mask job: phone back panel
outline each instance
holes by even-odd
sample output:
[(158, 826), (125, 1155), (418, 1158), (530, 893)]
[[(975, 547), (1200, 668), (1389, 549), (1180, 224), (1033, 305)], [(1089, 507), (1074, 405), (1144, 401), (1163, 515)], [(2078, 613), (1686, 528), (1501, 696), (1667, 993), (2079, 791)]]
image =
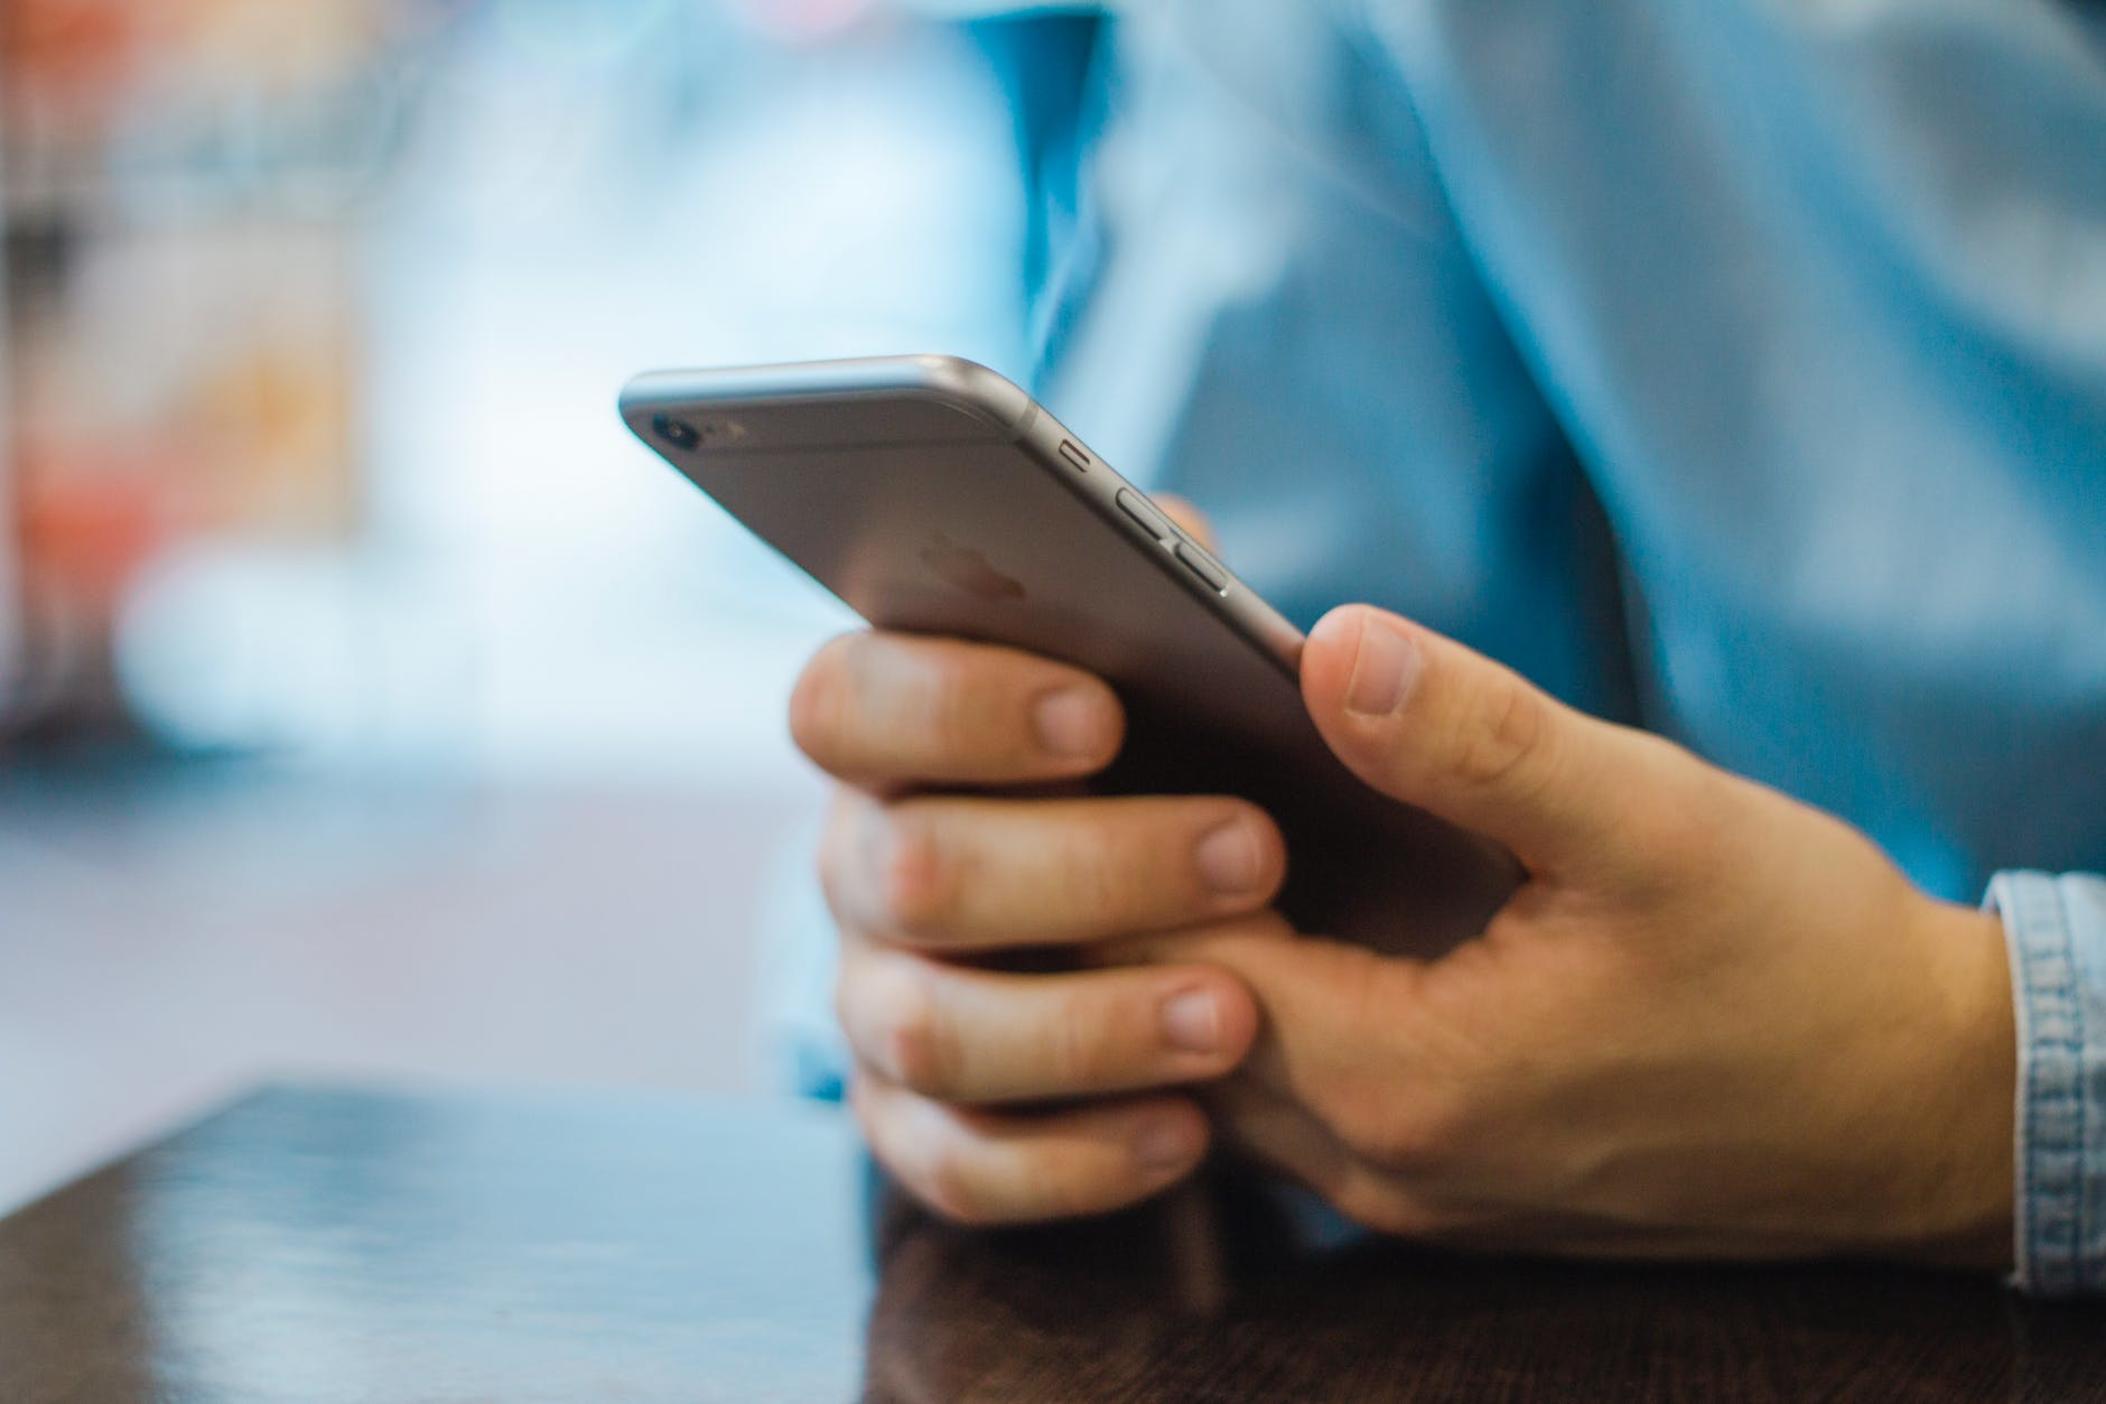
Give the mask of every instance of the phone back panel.
[(1281, 906), (1301, 927), (1398, 950), (1429, 951), (1476, 932), (1516, 883), (1514, 862), (1501, 851), (1369, 791), (1329, 753), (1303, 709), (1294, 675), (1300, 634), (1152, 509), (1144, 499), (1014, 386), (984, 368), (939, 357), (646, 376), (623, 394), (623, 414), (635, 432), (734, 516), (878, 627), (1010, 645), (1072, 663), (1111, 681), (1129, 708), (1129, 741), (1105, 787), (1125, 793), (1239, 793), (1270, 810), (1288, 838), (1291, 878)]

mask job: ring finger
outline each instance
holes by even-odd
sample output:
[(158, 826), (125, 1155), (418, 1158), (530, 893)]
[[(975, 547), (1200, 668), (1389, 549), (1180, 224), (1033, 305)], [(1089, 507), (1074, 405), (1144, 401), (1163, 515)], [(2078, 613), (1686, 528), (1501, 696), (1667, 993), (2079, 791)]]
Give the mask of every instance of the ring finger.
[(852, 939), (844, 946), (837, 1004), (842, 1027), (861, 1060), (891, 1081), (930, 1097), (961, 1103), (996, 1103), (1119, 1093), (1207, 1080), (1226, 1074), (1243, 1058), (1257, 1036), (1258, 1012), (1249, 990), (1224, 970), (1205, 966), (1161, 966), (1047, 974), (1013, 974), (961, 967), (891, 946)]

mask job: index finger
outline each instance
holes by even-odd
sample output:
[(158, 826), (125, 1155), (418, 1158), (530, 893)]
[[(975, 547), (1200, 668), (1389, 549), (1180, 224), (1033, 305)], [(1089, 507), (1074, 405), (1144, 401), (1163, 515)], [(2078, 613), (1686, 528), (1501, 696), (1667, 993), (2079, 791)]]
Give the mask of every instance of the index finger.
[(847, 635), (830, 643), (809, 663), (793, 694), (790, 710), (793, 738), (812, 761), (841, 781), (872, 788), (949, 784), (1025, 784), (1081, 779), (1108, 766), (1124, 739), (1124, 712), (1110, 687), (1090, 673), (1015, 649), (958, 640), (877, 632)]

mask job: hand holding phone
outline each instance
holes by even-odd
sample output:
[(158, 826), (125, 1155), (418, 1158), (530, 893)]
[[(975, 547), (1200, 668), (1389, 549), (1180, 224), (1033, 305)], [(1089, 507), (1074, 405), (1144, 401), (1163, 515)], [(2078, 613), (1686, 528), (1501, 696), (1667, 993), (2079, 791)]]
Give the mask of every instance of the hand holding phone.
[(1434, 953), (1476, 933), (1516, 886), (1520, 870), (1504, 849), (1368, 789), (1326, 747), (1304, 709), (1296, 681), (1302, 634), (1025, 393), (985, 368), (948, 358), (911, 357), (643, 376), (623, 393), (623, 414), (634, 431), (712, 498), (882, 630), (1001, 645), (1079, 667), (1113, 688), (1125, 713), (1125, 741), (1114, 761), (1091, 777), (1099, 791), (1137, 795), (1236, 795), (1264, 809), (1285, 835), (1289, 860), (1279, 905), (1298, 925), (1392, 952)]
[[(864, 764), (828, 859), (852, 970), (842, 987), (842, 1017), (865, 1067), (855, 1097), (873, 1147), (914, 1192), (958, 1219), (1008, 1221), (1110, 1209), (1175, 1180), (1214, 1135), (1310, 1187), (1356, 1223), (1417, 1238), (1575, 1254), (1753, 1257), (1844, 1252), (2008, 1269), (2012, 1258), (2014, 1014), (2002, 921), (1918, 892), (1871, 841), (1830, 816), (1713, 767), (1664, 739), (1584, 716), (1453, 641), (1372, 607), (1334, 610), (1285, 669), (1299, 722), (1320, 732), (1321, 758), (1306, 758), (1261, 670), (1263, 620), (1219, 567), (1201, 571), (1152, 525), (1121, 537), (1041, 496), (1039, 512), (958, 525), (953, 541), (990, 541), (1026, 567), (988, 577), (947, 553), (923, 564), (984, 605), (982, 636), (1027, 648), (878, 633), (829, 652), (799, 695), (803, 725), (891, 717), (894, 731), (862, 738)], [(1527, 862), (1528, 884), (1480, 940), (1433, 958), (1384, 956), (1368, 945), (1469, 930), (1429, 918), (1426, 855), (1467, 830), (1494, 836)], [(1056, 483), (1115, 524), (1115, 484), (1062, 477), (1059, 443), (1033, 448), (1028, 417), (958, 450), (934, 515), (960, 498), (986, 510)], [(1124, 705), (1126, 735), (1111, 780), (1135, 757), (1197, 783), (1077, 795), (1071, 782), (1110, 750), (1104, 682)], [(882, 617), (898, 553), (883, 536), (841, 581)], [(1020, 939), (1071, 937), (1085, 968), (1030, 976), (1005, 966)], [(1207, 848), (1224, 831), (1232, 880), (1258, 839), (1260, 886), (1216, 891)], [(1368, 795), (1416, 821), (1425, 848), (1360, 806)], [(1198, 638), (1220, 675), (1162, 666)], [(1291, 877), (1272, 907), (1254, 905), (1275, 875), (1282, 838)], [(823, 466), (892, 481), (900, 459)], [(1367, 945), (1322, 939), (1366, 916)], [(1269, 792), (1273, 835), (1242, 805)], [(1283, 921), (1313, 910), (1345, 916), (1346, 926)], [(1196, 612), (1150, 589), (1166, 580), (1183, 587)], [(913, 778), (964, 774), (972, 782), (926, 789)], [(1400, 866), (1420, 879), (1382, 894)]]
[[(819, 865), (841, 939), (837, 1008), (859, 1063), (852, 1099), (878, 1157), (943, 1214), (966, 1221), (1107, 1209), (1147, 1196), (1185, 1177), (1206, 1153), (1209, 1128), (1185, 1089), (1213, 1081), (1243, 1061), (1257, 1030), (1258, 1008), (1241, 982), (1216, 967), (1092, 968), (1095, 947), (1133, 934), (1264, 914), (1285, 872), (1285, 844), (1264, 811), (1230, 797), (1104, 797), (1068, 792), (1118, 752), (1124, 720), (1113, 690), (1082, 671), (999, 646), (866, 632), (830, 644), (807, 669), (792, 706), (794, 734), (809, 754), (840, 780)], [(1082, 968), (1018, 970), (1014, 958), (1051, 949), (1076, 955)], [(1058, 1106), (1021, 1115), (1002, 1109)]]
[[(1204, 923), (1234, 922), (1291, 941), (1277, 905), (1303, 925), (1391, 950), (1437, 950), (1474, 933), (1514, 884), (1506, 854), (1367, 789), (1322, 745), (1295, 685), (1301, 636), (1219, 563), (1191, 520), (1174, 521), (1011, 385), (962, 362), (908, 360), (653, 376), (631, 386), (623, 410), (634, 430), (738, 517), (881, 627), (833, 643), (809, 667), (792, 702), (792, 730), (809, 755), (840, 782), (821, 865), (843, 943), (839, 1011), (860, 1062), (853, 1098), (880, 1159), (946, 1214), (968, 1220), (1107, 1210), (1175, 1183), (1204, 1157), (1209, 1127), (1187, 1090), (1233, 1070), (1253, 1047), (1261, 1012), (1242, 982), (1206, 963), (1115, 970), (1095, 958), (1108, 943)], [(1045, 952), (1079, 959), (1082, 969), (1045, 970)], [(1022, 1117), (994, 1110), (1021, 1103), (1049, 1108)]]

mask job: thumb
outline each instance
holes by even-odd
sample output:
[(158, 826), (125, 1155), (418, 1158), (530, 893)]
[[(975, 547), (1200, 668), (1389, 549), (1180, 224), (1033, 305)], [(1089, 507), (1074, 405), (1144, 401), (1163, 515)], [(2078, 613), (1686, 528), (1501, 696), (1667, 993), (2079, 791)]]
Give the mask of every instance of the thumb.
[(1373, 607), (1353, 606), (1333, 611), (1312, 630), (1302, 657), (1301, 676), (1305, 705), (1331, 749), (1370, 787), (1507, 845), (1532, 872), (1558, 871), (1615, 859), (1631, 841), (1629, 818), (1640, 808), (1633, 791), (1643, 787), (1644, 737), (1568, 709), (1509, 670), (1431, 631)]

